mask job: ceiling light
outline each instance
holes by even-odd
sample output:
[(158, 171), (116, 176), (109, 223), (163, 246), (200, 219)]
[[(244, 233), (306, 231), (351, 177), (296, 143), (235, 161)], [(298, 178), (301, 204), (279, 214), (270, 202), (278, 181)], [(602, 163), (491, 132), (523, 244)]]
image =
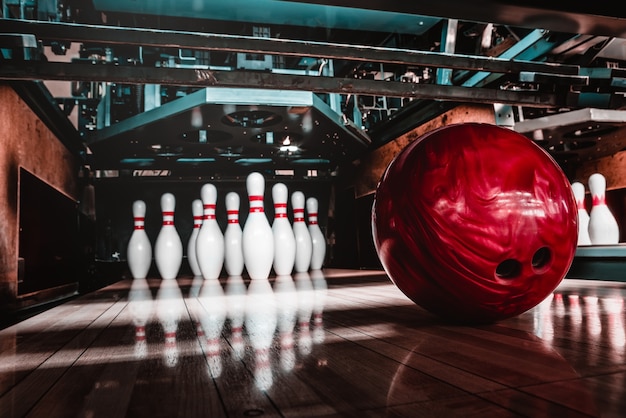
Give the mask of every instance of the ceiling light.
[(278, 149), (282, 152), (296, 152), (300, 149), (297, 146), (293, 145), (289, 145), (285, 146), (282, 146)]

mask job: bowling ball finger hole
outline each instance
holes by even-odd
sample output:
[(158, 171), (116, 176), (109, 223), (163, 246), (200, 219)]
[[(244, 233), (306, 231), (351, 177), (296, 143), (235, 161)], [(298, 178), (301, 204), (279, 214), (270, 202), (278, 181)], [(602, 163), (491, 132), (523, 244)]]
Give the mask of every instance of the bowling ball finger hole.
[(549, 264), (552, 258), (552, 255), (550, 249), (546, 247), (542, 247), (535, 252), (532, 258), (531, 263), (533, 268), (537, 271), (541, 271), (545, 269)]
[(499, 264), (496, 268), (495, 274), (498, 278), (505, 279), (512, 279), (518, 277), (521, 273), (522, 269), (522, 265), (518, 260), (512, 259), (506, 259)]

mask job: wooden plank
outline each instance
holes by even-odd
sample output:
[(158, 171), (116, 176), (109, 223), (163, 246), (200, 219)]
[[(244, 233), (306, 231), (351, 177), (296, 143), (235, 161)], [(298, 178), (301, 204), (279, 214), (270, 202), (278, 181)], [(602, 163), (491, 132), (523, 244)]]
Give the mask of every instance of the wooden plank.
[[(195, 331), (184, 306), (184, 299), (174, 301), (181, 308), (173, 344), (166, 340), (163, 325), (159, 320), (157, 311), (148, 328), (150, 342), (145, 359), (135, 351), (134, 315), (129, 305), (79, 358), (74, 365), (40, 401), (33, 410), (34, 415), (44, 411), (53, 416), (73, 415), (80, 416), (121, 416), (147, 413), (151, 416), (224, 416), (224, 411), (210, 376), (199, 372), (207, 367), (195, 335)], [(163, 373), (160, 379), (146, 379), (146, 375), (152, 375), (156, 371)]]
[(120, 313), (126, 303), (121, 301), (109, 306), (103, 314), (89, 324), (87, 328), (71, 339), (61, 348), (39, 365), (28, 365), (24, 366), (33, 370), (0, 398), (0, 416), (25, 416), (38, 401), (72, 366), (84, 351), (98, 336), (107, 325)]
[[(110, 304), (102, 303), (72, 303), (67, 307), (59, 306), (26, 322), (35, 325), (29, 326), (20, 324), (4, 330), (0, 334), (0, 338), (3, 342), (2, 347), (0, 369), (2, 378), (0, 382), (0, 395), (5, 393), (12, 387), (28, 376), (35, 369), (44, 363), (65, 346), (69, 340), (76, 338), (110, 309)], [(52, 321), (46, 322), (45, 319), (50, 317)]]

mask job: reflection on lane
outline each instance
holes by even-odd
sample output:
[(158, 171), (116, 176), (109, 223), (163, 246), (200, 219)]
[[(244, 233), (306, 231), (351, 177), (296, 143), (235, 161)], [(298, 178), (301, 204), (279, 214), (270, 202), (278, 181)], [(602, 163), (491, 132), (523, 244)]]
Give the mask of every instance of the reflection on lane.
[(198, 295), (199, 308), (198, 319), (203, 333), (199, 337), (201, 346), (205, 354), (208, 364), (210, 373), (212, 377), (218, 377), (221, 373), (222, 369), (221, 354), (221, 337), (226, 317), (226, 304), (224, 292), (221, 284), (218, 279), (206, 279), (203, 284)]
[(156, 297), (156, 315), (163, 330), (164, 334), (164, 343), (163, 359), (166, 366), (171, 367), (175, 366), (178, 362), (177, 330), (184, 313), (186, 312), (186, 308), (178, 282), (174, 279), (162, 279)]
[(135, 354), (136, 358), (141, 359), (147, 356), (146, 326), (153, 313), (153, 300), (149, 285), (145, 278), (133, 279), (129, 293), (129, 307), (135, 328)]
[(199, 349), (205, 357), (210, 378), (219, 378), (224, 372), (225, 367), (236, 367), (235, 361), (243, 361), (251, 372), (256, 388), (265, 391), (273, 387), (275, 372), (290, 373), (298, 362), (311, 353), (313, 344), (324, 342), (323, 313), (327, 290), (327, 284), (323, 272), (318, 271), (273, 277), (261, 280), (246, 280), (241, 276), (231, 276), (223, 280), (215, 279), (205, 280), (200, 275), (193, 278), (186, 299), (177, 280), (161, 280), (154, 301), (148, 282), (144, 280), (133, 280), (129, 295), (129, 306), (135, 328), (135, 356), (139, 359), (146, 359), (150, 342), (154, 341), (155, 335), (146, 336), (146, 331), (152, 316), (158, 323), (164, 334), (153, 347), (162, 347), (162, 360), (167, 367), (175, 367), (182, 357), (197, 354), (193, 352), (182, 352), (177, 342), (181, 337), (181, 325), (188, 312), (199, 343)]
[(297, 302), (297, 293), (294, 281), (291, 275), (276, 276), (273, 289), (276, 297), (277, 309), (277, 331), (279, 336), (280, 348), (280, 363), (282, 370), (287, 371), (292, 370), (295, 364), (296, 356), (294, 347), (295, 345), (294, 332), (298, 305)]
[(314, 290), (310, 276), (308, 272), (303, 272), (294, 274), (294, 279), (298, 297), (297, 299), (298, 303), (297, 319), (298, 325), (298, 350), (301, 355), (307, 355), (311, 353), (312, 345), (312, 340), (310, 328), (310, 323), (313, 311), (314, 301)]
[(250, 282), (246, 299), (245, 322), (245, 326), (249, 341), (254, 353), (254, 371), (255, 383), (260, 390), (267, 390), (273, 385), (272, 362), (270, 358), (270, 347), (273, 341), (274, 333), (277, 327), (277, 313), (275, 295), (268, 279), (255, 279)]
[(611, 283), (608, 287), (605, 282), (600, 287), (598, 282), (591, 280), (584, 280), (565, 279), (559, 287), (545, 300), (531, 311), (534, 323), (533, 333), (546, 341), (553, 341), (555, 328), (572, 334), (572, 341), (585, 341), (592, 345), (610, 348), (610, 353), (604, 353), (614, 357), (618, 357), (620, 361), (624, 361), (624, 350), (626, 346), (626, 331), (624, 327), (624, 319), (621, 314), (624, 302), (621, 290), (617, 288), (621, 284)]
[(225, 289), (226, 301), (227, 317), (230, 323), (230, 342), (235, 359), (242, 359), (245, 351), (245, 344), (243, 336), (243, 328), (245, 313), (245, 302), (247, 289), (242, 276), (229, 276), (226, 281)]
[(325, 334), (323, 326), (323, 311), (325, 306), (327, 290), (328, 290), (327, 282), (325, 278), (324, 273), (320, 270), (314, 270), (310, 273), (315, 295), (313, 313), (313, 341), (318, 344), (324, 341)]

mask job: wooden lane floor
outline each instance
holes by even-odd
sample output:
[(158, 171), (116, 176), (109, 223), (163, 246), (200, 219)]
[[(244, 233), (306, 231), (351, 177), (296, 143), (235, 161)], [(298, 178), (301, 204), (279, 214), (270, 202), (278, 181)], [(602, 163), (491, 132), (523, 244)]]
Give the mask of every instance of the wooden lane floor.
[(0, 331), (0, 417), (394, 417), (621, 417), (626, 412), (626, 340), (624, 306), (626, 283), (566, 279), (542, 304), (521, 315), (489, 325), (466, 326), (447, 324), (410, 302), (381, 271), (329, 270), (252, 281), (238, 276), (211, 281), (189, 277), (166, 281), (154, 278), (144, 281), (126, 280), (70, 301)]

